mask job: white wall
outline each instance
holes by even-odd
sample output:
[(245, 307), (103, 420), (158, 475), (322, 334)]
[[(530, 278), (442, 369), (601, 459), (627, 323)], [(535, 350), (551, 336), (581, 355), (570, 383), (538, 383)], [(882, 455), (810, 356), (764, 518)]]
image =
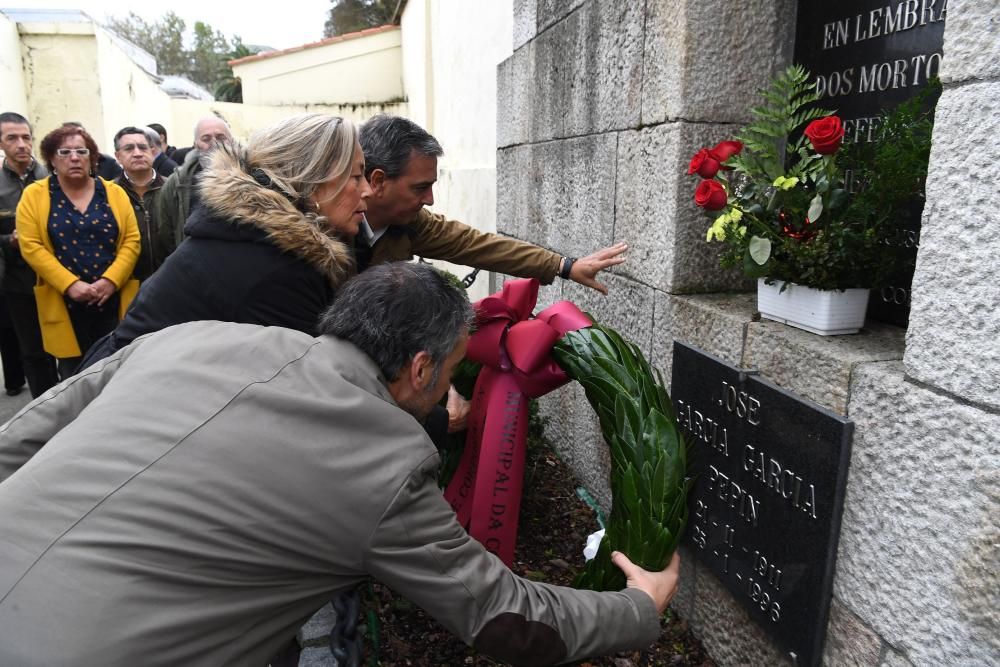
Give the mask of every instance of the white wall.
[[(446, 153), (439, 162), (439, 180), (435, 190), (435, 204), (431, 209), (484, 231), (496, 231), (496, 66), (512, 54), (513, 9), (512, 0), (494, 0), (490, 2), (469, 2), (461, 0), (410, 0), (402, 16), (403, 46), (403, 78), (410, 109), (410, 118), (436, 136)], [(483, 272), (470, 291), (471, 298), (481, 298), (489, 293), (489, 277)], [(461, 278), (472, 269), (444, 265)]]
[(0, 13), (0, 108), (0, 112), (11, 111), (27, 116), (28, 112), (28, 103), (25, 93), (25, 86), (20, 41), (16, 24)]
[(103, 152), (111, 137), (105, 134), (101, 100), (101, 87), (98, 80), (97, 46), (92, 27), (88, 24), (65, 24), (64, 29), (57, 32), (47, 32), (31, 29), (20, 36), (25, 69), (25, 93), (28, 101), (29, 117), (39, 139), (66, 121), (77, 121), (86, 126)]
[(372, 34), (255, 59), (250, 58), (233, 66), (234, 74), (242, 79), (244, 103), (269, 105), (310, 104), (343, 104), (397, 101), (403, 96), (400, 47), (401, 36), (399, 29), (394, 28)]
[(269, 106), (181, 99), (170, 100), (170, 124), (165, 123), (171, 145), (179, 147), (188, 146), (192, 143), (194, 126), (200, 118), (217, 113), (222, 115), (230, 125), (235, 138), (246, 140), (255, 131), (295, 114), (308, 112), (325, 113), (349, 119), (356, 123), (360, 123), (378, 113), (407, 116), (407, 104), (327, 105), (299, 105)]
[(97, 138), (96, 128), (87, 128), (93, 133), (103, 151), (109, 154), (113, 153), (113, 136), (122, 128), (130, 125), (141, 126), (156, 122), (165, 124), (170, 116), (170, 97), (158, 87), (158, 81), (137, 65), (105, 30), (97, 29), (95, 33), (97, 52), (97, 67), (98, 87), (103, 118), (103, 140)]

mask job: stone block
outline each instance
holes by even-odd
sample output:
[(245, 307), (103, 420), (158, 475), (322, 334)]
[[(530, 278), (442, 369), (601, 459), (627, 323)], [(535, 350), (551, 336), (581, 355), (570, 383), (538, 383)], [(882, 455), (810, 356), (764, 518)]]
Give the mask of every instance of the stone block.
[(537, 31), (541, 32), (552, 25), (567, 17), (568, 15), (586, 2), (588, 0), (536, 0), (537, 4)]
[(902, 358), (904, 331), (897, 327), (879, 323), (869, 323), (859, 334), (844, 336), (820, 336), (779, 323), (762, 320), (748, 325), (742, 366), (758, 369), (762, 377), (802, 397), (807, 398), (839, 414), (847, 414), (852, 373), (859, 364), (875, 361), (898, 360)]
[(913, 663), (908, 660), (905, 655), (899, 652), (887, 644), (884, 647), (883, 653), (878, 664), (879, 667), (913, 667)]
[(546, 435), (560, 456), (574, 473), (580, 485), (587, 489), (607, 516), (610, 511), (612, 494), (609, 486), (610, 454), (601, 434), (597, 417), (590, 405), (581, 386), (574, 382), (540, 399), (540, 409), (543, 416), (547, 418)]
[(750, 617), (746, 609), (736, 601), (726, 587), (706, 568), (697, 567), (696, 595), (689, 622), (694, 633), (703, 643), (707, 651), (719, 667), (743, 667), (747, 665), (766, 665), (770, 667), (791, 667), (793, 662)]
[(300, 656), (298, 667), (338, 667), (337, 661), (332, 654), (327, 646), (321, 647), (308, 647), (303, 649)]
[(699, 566), (693, 553), (688, 547), (681, 545), (678, 549), (681, 559), (681, 570), (678, 590), (670, 604), (670, 608), (686, 621), (691, 617), (697, 594), (696, 584)]
[(530, 136), (532, 119), (530, 88), (534, 79), (535, 65), (533, 42), (529, 42), (514, 51), (512, 55), (499, 64), (497, 70), (497, 147), (505, 147), (525, 143)]
[[(521, 239), (527, 239), (530, 220), (541, 219), (542, 211), (535, 192), (537, 185), (534, 181), (532, 160), (536, 147), (528, 145), (503, 148), (497, 151), (497, 189), (496, 224), (498, 233)], [(539, 239), (544, 235), (536, 234)]]
[(832, 667), (843, 665), (853, 665), (857, 667), (875, 667), (879, 664), (882, 648), (882, 639), (860, 619), (835, 598), (831, 599), (830, 614), (823, 654), (823, 664)]
[(615, 171), (618, 135), (611, 133), (498, 150), (497, 228), (499, 232), (544, 246), (565, 255), (584, 256), (613, 242)]
[(994, 2), (981, 2), (974, 0), (953, 0), (948, 5), (944, 36), (943, 57), (939, 74), (944, 84), (972, 80), (980, 80), (1000, 77), (1000, 40), (997, 35), (1000, 28), (1000, 5)]
[[(956, 394), (968, 400), (1000, 410), (1000, 308), (996, 307), (1000, 299), (1000, 237), (995, 232), (996, 211), (1000, 208), (1000, 193), (987, 169), (983, 169), (977, 156), (1000, 155), (1000, 82), (994, 81), (946, 89), (938, 101), (917, 263), (912, 286), (912, 307), (906, 345), (906, 371), (918, 380)], [(949, 22), (955, 17), (949, 10)]]
[(512, 47), (515, 51), (535, 37), (537, 33), (537, 8), (538, 0), (514, 0), (513, 5), (513, 38)]
[(855, 431), (833, 594), (914, 665), (975, 665), (1000, 663), (1000, 567), (996, 545), (1000, 536), (995, 518), (1000, 515), (1000, 415), (959, 402), (905, 379), (903, 363), (861, 364), (852, 376), (850, 409)]
[(756, 299), (753, 293), (686, 296), (671, 295), (657, 292), (655, 296), (655, 309), (651, 363), (660, 369), (669, 388), (671, 378), (673, 343), (675, 339), (694, 346), (737, 366), (741, 364), (746, 325), (752, 320), (756, 310)]
[(300, 643), (308, 642), (312, 640), (327, 638), (336, 621), (336, 614), (332, 607), (332, 603), (328, 603), (314, 614), (300, 629), (298, 635)]
[(615, 270), (642, 282), (670, 293), (718, 291), (743, 287), (748, 283), (739, 272), (722, 270), (718, 264), (722, 244), (706, 242), (705, 235), (711, 222), (694, 203), (693, 198), (699, 179), (686, 173), (692, 155), (703, 146), (714, 146), (718, 141), (733, 136), (735, 126), (682, 123), (667, 123), (638, 131), (627, 131), (619, 134), (616, 185), (615, 238), (627, 241), (630, 246), (628, 262)]
[[(639, 126), (642, 80), (642, 39), (643, 11), (641, 3), (606, 0), (590, 0), (539, 34), (503, 64), (498, 86), (498, 145), (505, 146), (605, 132)], [(537, 7), (540, 18), (545, 8), (556, 4), (544, 2)], [(570, 6), (564, 2), (560, 11)]]
[(651, 124), (676, 119), (713, 122), (745, 122), (759, 90), (767, 86), (773, 76), (791, 63), (794, 38), (796, 3), (792, 0), (746, 0), (742, 2), (728, 2), (724, 0), (662, 0), (646, 3), (645, 42), (642, 100), (642, 124)]
[(597, 291), (570, 281), (563, 281), (563, 298), (572, 301), (582, 310), (591, 314), (598, 323), (614, 328), (624, 337), (637, 345), (648, 359), (651, 353), (652, 328), (654, 311), (655, 291), (651, 288), (623, 277), (613, 274), (601, 273), (600, 280), (608, 287), (609, 293), (607, 297)]

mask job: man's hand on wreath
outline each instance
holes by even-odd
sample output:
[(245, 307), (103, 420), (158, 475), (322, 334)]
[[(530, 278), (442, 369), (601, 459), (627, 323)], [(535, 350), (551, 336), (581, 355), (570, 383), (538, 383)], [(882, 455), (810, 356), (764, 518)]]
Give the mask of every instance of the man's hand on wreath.
[(634, 564), (623, 554), (623, 553), (615, 551), (612, 555), (612, 562), (623, 571), (627, 579), (627, 588), (637, 588), (648, 594), (653, 600), (659, 613), (663, 613), (678, 588), (680, 561), (679, 553), (675, 552), (667, 568), (659, 572), (650, 572)]

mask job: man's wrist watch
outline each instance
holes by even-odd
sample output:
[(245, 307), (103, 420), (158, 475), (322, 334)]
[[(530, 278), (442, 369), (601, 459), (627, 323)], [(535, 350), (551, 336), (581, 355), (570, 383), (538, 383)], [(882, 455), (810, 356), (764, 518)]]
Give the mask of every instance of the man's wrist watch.
[(573, 264), (577, 261), (577, 258), (567, 257), (562, 257), (561, 268), (559, 274), (562, 279), (566, 280), (570, 279), (570, 275)]

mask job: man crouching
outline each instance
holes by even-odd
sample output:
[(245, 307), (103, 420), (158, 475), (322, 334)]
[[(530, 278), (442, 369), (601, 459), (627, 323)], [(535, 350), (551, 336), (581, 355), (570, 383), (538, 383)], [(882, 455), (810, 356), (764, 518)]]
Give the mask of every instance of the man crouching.
[(322, 320), (319, 338), (284, 328), (213, 322), (184, 324), (145, 337), (41, 396), (0, 429), (0, 665), (263, 665), (330, 596), (372, 575), (422, 607), (457, 635), (484, 653), (521, 664), (546, 664), (647, 645), (659, 635), (658, 617), (676, 589), (678, 559), (665, 571), (651, 574), (616, 556), (630, 583), (626, 591), (597, 594), (519, 579), (461, 528), (436, 484), (438, 454), (418, 422), (447, 391), (451, 371), (464, 355), (472, 311), (467, 299), (433, 269), (419, 264), (387, 264), (367, 271), (346, 284)]

